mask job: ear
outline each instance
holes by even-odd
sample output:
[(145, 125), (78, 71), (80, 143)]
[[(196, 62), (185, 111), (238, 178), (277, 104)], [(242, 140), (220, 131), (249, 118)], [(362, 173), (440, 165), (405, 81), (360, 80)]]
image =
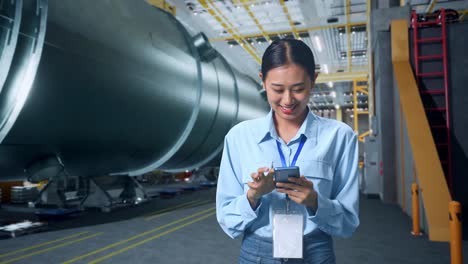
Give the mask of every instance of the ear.
[(311, 91), (315, 85), (315, 82), (317, 78), (319, 73), (317, 72), (315, 73), (314, 74), (313, 79), (311, 81)]
[(265, 89), (266, 91), (265, 86), (265, 85), (263, 81), (263, 75), (260, 71), (259, 73), (259, 77), (261, 81), (262, 89)]

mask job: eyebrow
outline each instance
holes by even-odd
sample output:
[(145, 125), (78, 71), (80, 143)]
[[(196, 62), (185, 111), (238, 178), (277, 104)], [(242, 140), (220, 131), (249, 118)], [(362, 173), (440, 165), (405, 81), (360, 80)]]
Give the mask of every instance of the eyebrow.
[[(292, 87), (301, 86), (305, 84), (304, 82), (300, 82), (300, 83), (293, 84)], [(283, 87), (285, 85), (275, 83), (271, 83), (272, 87), (273, 86)]]

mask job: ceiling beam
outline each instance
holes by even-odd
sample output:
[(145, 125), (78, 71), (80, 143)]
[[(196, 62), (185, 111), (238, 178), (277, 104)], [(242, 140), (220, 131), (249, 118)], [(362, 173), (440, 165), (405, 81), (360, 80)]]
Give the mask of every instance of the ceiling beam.
[(368, 75), (368, 72), (364, 71), (360, 71), (362, 72), (346, 72), (340, 73), (322, 74), (320, 73), (317, 78), (315, 82), (316, 84), (320, 83), (335, 82), (352, 81), (357, 80), (367, 79)]
[(351, 36), (350, 29), (351, 31), (350, 20), (351, 2), (350, 0), (346, 0), (346, 25), (347, 43), (347, 50), (348, 68), (348, 72), (351, 72), (352, 68), (351, 53)]
[[(298, 33), (303, 33), (307, 32), (333, 28), (347, 27), (348, 25), (348, 24), (337, 24), (335, 25), (330, 25), (311, 27), (296, 29), (297, 34)], [(264, 32), (269, 36), (273, 35), (290, 34), (294, 33), (290, 30), (284, 30), (282, 31), (278, 31)], [(210, 42), (223, 41), (231, 41), (235, 39), (232, 37), (222, 37), (220, 38), (209, 38)], [(238, 35), (239, 37), (244, 38), (251, 38), (262, 37), (263, 35), (264, 34), (255, 33), (257, 34), (252, 34)], [(349, 26), (366, 26), (366, 22), (356, 22), (352, 23), (350, 23), (349, 22)]]
[(293, 34), (296, 39), (298, 39), (300, 38), (298, 33), (296, 29), (293, 21), (292, 20), (287, 7), (284, 1), (285, 0), (280, 0), (280, 3), (283, 9), (283, 11), (287, 18), (290, 26), (292, 30)]
[(431, 0), (430, 4), (427, 6), (429, 7), (427, 7), (425, 12), (427, 13), (431, 13), (433, 9), (434, 8), (436, 3), (437, 3), (437, 0)]
[[(233, 30), (233, 25), (229, 21), (215, 5), (212, 0), (199, 0), (199, 2), (211, 16), (216, 19), (226, 31), (230, 33), (233, 37), (254, 59), (258, 64), (261, 64), (261, 60), (256, 49), (247, 41), (241, 37)], [(208, 1), (212, 7), (211, 9), (208, 5)]]
[(263, 37), (267, 40), (266, 41), (270, 42), (271, 40), (267, 33), (265, 31), (262, 25), (261, 24), (250, 9), (248, 4), (249, 3), (245, 3), (249, 1), (250, 0), (240, 0), (240, 1), (244, 8), (251, 18), (255, 23), (261, 32)]
[(463, 21), (465, 17), (468, 13), (468, 10), (463, 10), (460, 14), (459, 21), (462, 22), (463, 22)]

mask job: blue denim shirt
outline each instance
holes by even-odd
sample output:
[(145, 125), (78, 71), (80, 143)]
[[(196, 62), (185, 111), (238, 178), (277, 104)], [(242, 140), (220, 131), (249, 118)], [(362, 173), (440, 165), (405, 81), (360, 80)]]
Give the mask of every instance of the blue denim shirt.
[(358, 152), (357, 137), (349, 126), (341, 122), (316, 116), (310, 111), (294, 138), (287, 144), (278, 136), (273, 121), (272, 110), (268, 115), (264, 117), (239, 123), (231, 129), (225, 137), (223, 154), (220, 166), (216, 197), (217, 219), (222, 229), (232, 238), (238, 237), (245, 233), (251, 233), (264, 238), (272, 238), (272, 216), (274, 211), (284, 209), (286, 204), (285, 194), (280, 193), (275, 190), (261, 198), (259, 205), (254, 211), (250, 205), (246, 194), (249, 188), (247, 182), (252, 181), (251, 174), (261, 167), (282, 166), (278, 151), (276, 141), (280, 142), (287, 164), (290, 164), (298, 147), (302, 134), (307, 138), (304, 146), (295, 165), (300, 167), (300, 173), (313, 182), (314, 188), (318, 194), (318, 207), (316, 211), (291, 201), (290, 210), (302, 212), (304, 216), (304, 235), (324, 232), (333, 236), (348, 237), (353, 233), (359, 224), (358, 212), (359, 208), (358, 173)]

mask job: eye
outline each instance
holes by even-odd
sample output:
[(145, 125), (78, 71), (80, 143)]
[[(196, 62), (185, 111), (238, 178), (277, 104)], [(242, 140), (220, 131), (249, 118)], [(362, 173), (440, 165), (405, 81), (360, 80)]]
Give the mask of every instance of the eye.
[(306, 89), (303, 87), (300, 87), (293, 89), (293, 92), (298, 93), (300, 93), (304, 91)]
[(278, 94), (283, 93), (284, 90), (283, 89), (273, 88), (271, 89), (276, 93), (280, 93)]

